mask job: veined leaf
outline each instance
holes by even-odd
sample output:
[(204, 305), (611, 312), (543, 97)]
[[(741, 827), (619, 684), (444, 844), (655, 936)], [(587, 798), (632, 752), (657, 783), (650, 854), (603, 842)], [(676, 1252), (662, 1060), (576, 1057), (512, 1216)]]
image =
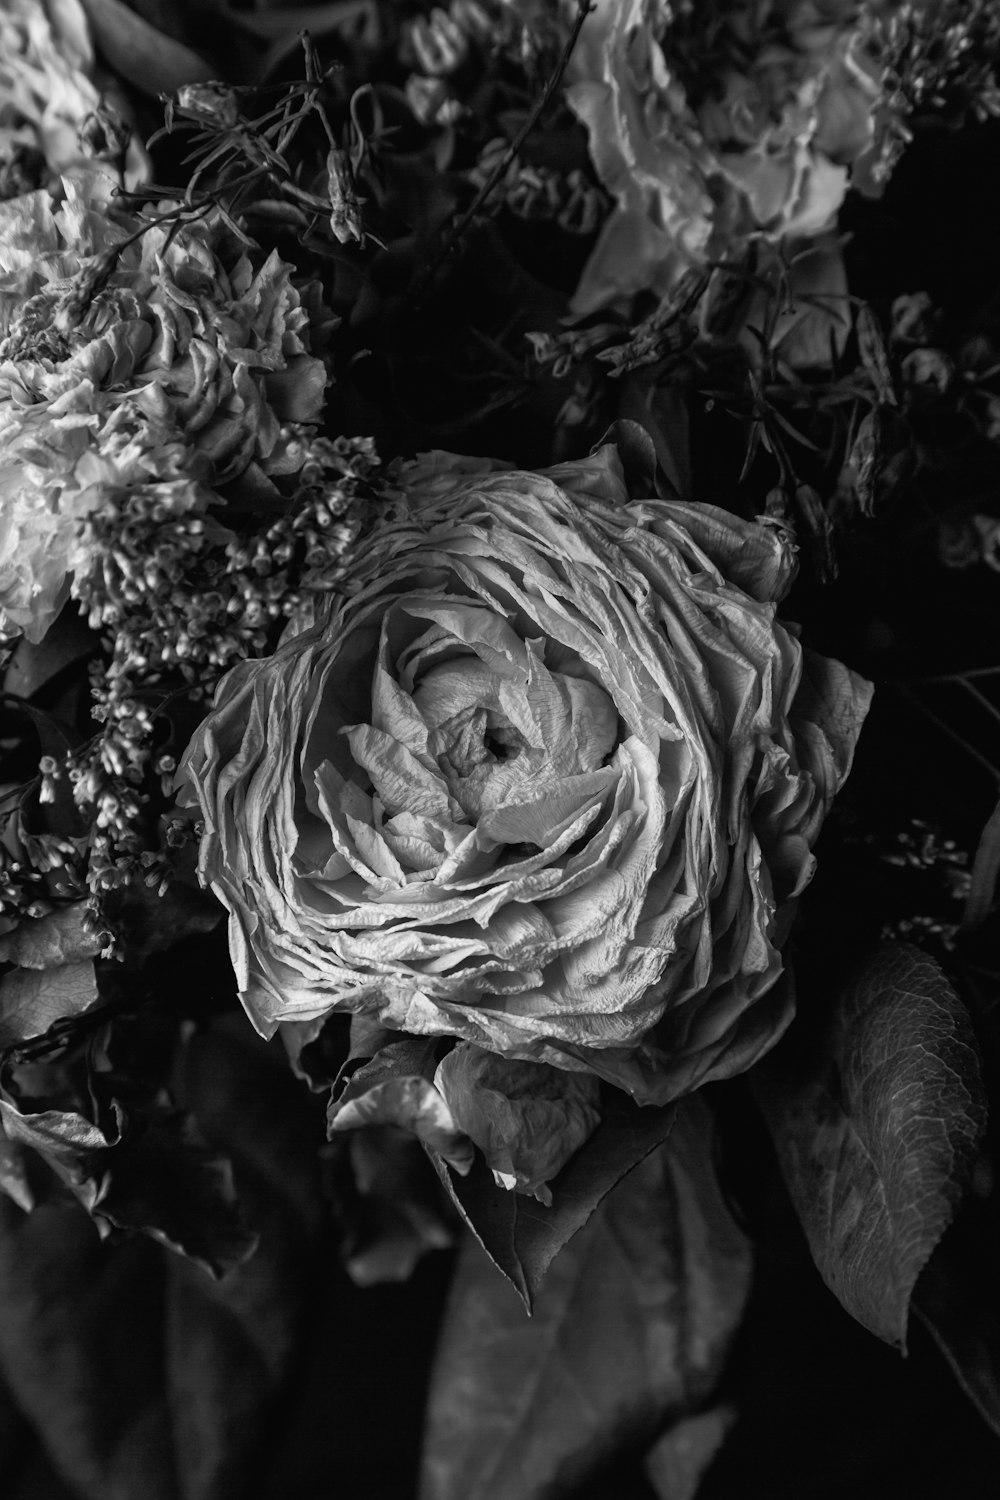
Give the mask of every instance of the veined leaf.
[(722, 1201), (711, 1160), (712, 1122), (705, 1104), (693, 1097), (682, 1104), (673, 1136), (616, 1188), (553, 1265), (530, 1316), (474, 1240), (467, 1243), (450, 1300), (431, 1391), (421, 1500), (555, 1500), (602, 1470), (619, 1449), (651, 1442), (670, 1422), (702, 1404), (715, 1385), (749, 1288), (750, 1248)]
[(781, 1047), (752, 1073), (756, 1094), (772, 1133), (785, 1178), (820, 1274), (850, 1314), (879, 1337), (904, 1349), (910, 1299), (917, 1278), (952, 1217), (967, 1181), (986, 1116), (977, 1049), (968, 1016), (941, 969), (919, 949), (888, 944), (869, 957), (839, 998), (823, 1054), (807, 1060)]
[(478, 1154), (467, 1176), (456, 1176), (439, 1157), (432, 1158), (457, 1208), (495, 1265), (505, 1274), (529, 1310), (543, 1278), (556, 1255), (581, 1228), (611, 1189), (668, 1137), (675, 1118), (675, 1106), (639, 1107), (615, 1090), (602, 1107), (602, 1123), (550, 1184), (552, 1203), (548, 1208), (530, 1197), (498, 1187), (482, 1157)]

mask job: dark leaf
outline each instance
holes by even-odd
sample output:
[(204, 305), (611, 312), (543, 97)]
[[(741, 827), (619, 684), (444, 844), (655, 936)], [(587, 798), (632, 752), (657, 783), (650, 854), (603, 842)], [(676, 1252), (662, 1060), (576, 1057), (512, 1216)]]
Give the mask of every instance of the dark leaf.
[[(101, 1243), (93, 1223), (76, 1207), (44, 1205), (29, 1216), (0, 1199), (0, 1372), (74, 1491), (89, 1500), (228, 1500), (251, 1492), (273, 1442), (273, 1427), (317, 1272), (322, 1213), (316, 1147), (322, 1143), (322, 1120), (305, 1089), (295, 1082), (280, 1051), (259, 1041), (241, 1015), (230, 1032), (224, 1025), (194, 1037), (187, 1050), (182, 1100), (196, 1115), (213, 1152), (224, 1151), (234, 1162), (239, 1195), (261, 1237), (257, 1253), (217, 1282), (196, 1265), (139, 1236)], [(144, 1180), (136, 1158), (136, 1195), (170, 1187), (172, 1209), (216, 1186), (180, 1170), (180, 1161), (154, 1163), (151, 1152), (176, 1146), (151, 1129), (147, 1136)]]
[(120, 0), (83, 0), (97, 45), (110, 67), (127, 82), (154, 100), (161, 93), (174, 93), (184, 84), (209, 81), (215, 77), (217, 70), (203, 58), (182, 43), (164, 34)]
[(54, 1463), (79, 1496), (99, 1500), (180, 1500), (168, 1411), (163, 1398), (163, 1291), (158, 1272), (163, 1251), (139, 1238), (117, 1247), (101, 1243), (85, 1212), (75, 1207), (42, 1206), (29, 1216), (0, 1199), (0, 1370), (20, 1407), (41, 1436)]
[(55, 1022), (82, 1014), (99, 999), (93, 960), (88, 957), (49, 968), (18, 968), (7, 973), (0, 982), (0, 1050), (5, 1050), (19, 1042), (43, 1035)]
[(95, 933), (86, 927), (85, 922), (89, 908), (85, 901), (77, 901), (37, 919), (24, 919), (10, 932), (0, 936), (0, 961), (42, 970), (97, 957), (104, 945), (105, 939), (100, 932)]
[(915, 1281), (952, 1217), (967, 1182), (986, 1117), (978, 1055), (968, 1016), (940, 968), (917, 948), (888, 944), (870, 956), (840, 996), (822, 1052), (807, 1058), (785, 1045), (750, 1074), (773, 1136), (782, 1170), (819, 1271), (850, 1314), (884, 1340), (904, 1348), (909, 1304)]
[(684, 1101), (671, 1140), (620, 1184), (552, 1266), (531, 1317), (473, 1240), (468, 1242), (454, 1283), (432, 1383), (421, 1500), (555, 1500), (600, 1471), (620, 1449), (647, 1446), (669, 1422), (700, 1405), (713, 1389), (744, 1305), (750, 1278), (750, 1248), (723, 1204), (712, 1166), (712, 1118), (700, 1100)]
[(186, 937), (211, 932), (222, 920), (226, 913), (214, 897), (178, 879), (173, 879), (162, 893), (138, 880), (109, 895), (103, 904), (109, 919), (128, 936), (124, 957), (127, 963), (139, 965), (151, 955), (172, 947)]
[(136, 1140), (127, 1140), (115, 1150), (109, 1162), (110, 1179), (96, 1211), (116, 1227), (140, 1231), (185, 1256), (214, 1276), (222, 1276), (247, 1260), (256, 1250), (260, 1238), (246, 1224), (235, 1189), (231, 1162), (225, 1155), (207, 1149), (198, 1136), (189, 1117), (174, 1111), (151, 1124)]
[(674, 1105), (657, 1108), (639, 1107), (615, 1090), (607, 1094), (599, 1127), (550, 1184), (553, 1203), (547, 1208), (532, 1198), (498, 1187), (480, 1154), (465, 1177), (454, 1174), (438, 1159), (435, 1163), (457, 1208), (497, 1267), (504, 1273), (530, 1309), (542, 1280), (557, 1253), (586, 1222), (601, 1201), (616, 1184), (668, 1137), (674, 1120)]
[(242, 1015), (228, 1022), (193, 1038), (187, 1053), (182, 1101), (193, 1110), (210, 1145), (225, 1152), (234, 1162), (239, 1197), (261, 1241), (255, 1254), (221, 1281), (213, 1281), (178, 1257), (170, 1257), (167, 1269), (166, 1359), (184, 1500), (225, 1500), (244, 1493), (273, 1438), (266, 1418), (288, 1379), (296, 1340), (306, 1315), (322, 1218), (317, 1149), (322, 1143), (322, 1116), (308, 1092), (291, 1074), (281, 1048), (259, 1041)]
[(991, 1429), (1000, 1437), (1000, 1295), (997, 1288), (997, 1267), (1000, 1262), (1000, 1204), (969, 1200), (950, 1227), (920, 1275), (913, 1296), (913, 1310), (938, 1345), (966, 1395)]
[(681, 1420), (671, 1427), (650, 1449), (644, 1461), (646, 1474), (659, 1500), (694, 1500), (704, 1474), (719, 1450), (736, 1417), (734, 1409), (722, 1406)]
[(69, 667), (77, 667), (97, 651), (97, 640), (74, 604), (60, 612), (40, 642), (31, 642), (25, 636), (19, 640), (3, 679), (3, 690), (25, 699), (30, 699), (47, 687), (55, 688), (56, 682)]

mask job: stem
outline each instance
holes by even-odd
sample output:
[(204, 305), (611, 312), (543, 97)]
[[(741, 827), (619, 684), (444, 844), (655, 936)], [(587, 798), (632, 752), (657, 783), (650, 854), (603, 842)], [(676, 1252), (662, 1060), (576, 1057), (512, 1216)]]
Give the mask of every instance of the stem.
[(458, 221), (438, 255), (422, 278), (421, 293), (425, 290), (437, 272), (452, 252), (485, 202), (506, 172), (549, 104), (561, 81), (587, 16), (596, 8), (592, 0), (578, 0), (577, 12), (572, 29), (554, 70), (548, 79), (539, 99), (502, 157), (481, 187), (469, 207)]
[(966, 740), (943, 719), (921, 701), (919, 697), (901, 683), (895, 682), (896, 691), (943, 733), (959, 745), (962, 749), (990, 774), (995, 783), (1000, 783), (1000, 769)]

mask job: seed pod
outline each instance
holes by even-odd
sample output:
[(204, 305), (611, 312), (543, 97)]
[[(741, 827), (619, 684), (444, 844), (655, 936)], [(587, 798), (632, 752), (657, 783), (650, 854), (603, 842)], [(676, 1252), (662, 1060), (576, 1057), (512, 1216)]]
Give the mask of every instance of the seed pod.
[(352, 240), (361, 244), (363, 239), (360, 206), (354, 190), (354, 181), (348, 154), (340, 149), (332, 147), (327, 157), (328, 187), (331, 206), (330, 221), (331, 230), (339, 243), (344, 244)]
[(859, 352), (862, 362), (872, 381), (879, 400), (892, 405), (897, 404), (890, 367), (879, 323), (875, 315), (867, 304), (863, 304), (858, 310), (855, 323)]

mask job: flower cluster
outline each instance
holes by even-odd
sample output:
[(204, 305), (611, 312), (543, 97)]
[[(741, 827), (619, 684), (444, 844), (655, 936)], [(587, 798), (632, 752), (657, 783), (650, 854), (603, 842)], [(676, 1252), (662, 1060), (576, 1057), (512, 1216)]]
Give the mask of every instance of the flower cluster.
[(6, 0), (0, 12), (0, 199), (12, 198), (40, 187), (58, 184), (60, 176), (106, 163), (104, 172), (94, 178), (94, 190), (101, 201), (109, 201), (114, 188), (123, 181), (133, 187), (146, 176), (146, 160), (114, 102), (99, 90), (85, 13), (77, 0)]
[(226, 497), (233, 484), (277, 497), (279, 482), (296, 474), (306, 460), (309, 434), (319, 418), (326, 378), (324, 362), (309, 350), (310, 314), (285, 265), (274, 252), (257, 267), (218, 214), (186, 222), (114, 221), (95, 212), (85, 187), (68, 180), (66, 203), (56, 211), (42, 192), (5, 204), (0, 222), (0, 327), (0, 444), (7, 490), (0, 546), (0, 607), (7, 620), (39, 640), (64, 600), (82, 523), (108, 490), (140, 484), (186, 486), (183, 509), (208, 504), (204, 486)]
[(588, 131), (593, 168), (615, 202), (576, 292), (573, 309), (581, 316), (642, 290), (665, 295), (686, 268), (726, 258), (757, 235), (773, 240), (815, 236), (831, 225), (852, 175), (872, 143), (872, 109), (881, 92), (877, 70), (862, 44), (856, 5), (847, 1), (819, 8), (811, 4), (696, 5), (685, 0), (598, 0), (596, 14), (588, 18), (570, 64), (568, 100)]

